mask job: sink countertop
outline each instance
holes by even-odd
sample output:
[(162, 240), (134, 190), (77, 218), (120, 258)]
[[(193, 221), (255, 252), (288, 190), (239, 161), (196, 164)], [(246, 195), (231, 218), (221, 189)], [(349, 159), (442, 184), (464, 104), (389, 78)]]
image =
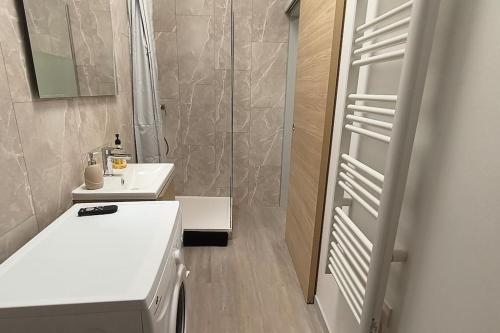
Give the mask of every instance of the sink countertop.
[(127, 168), (119, 170), (114, 169), (114, 176), (104, 176), (104, 184), (103, 188), (95, 190), (88, 190), (84, 183), (72, 191), (72, 199), (76, 201), (116, 200), (154, 200), (158, 198), (165, 185), (169, 182), (173, 175), (174, 169), (174, 164), (170, 163), (142, 164), (137, 164), (129, 163)]

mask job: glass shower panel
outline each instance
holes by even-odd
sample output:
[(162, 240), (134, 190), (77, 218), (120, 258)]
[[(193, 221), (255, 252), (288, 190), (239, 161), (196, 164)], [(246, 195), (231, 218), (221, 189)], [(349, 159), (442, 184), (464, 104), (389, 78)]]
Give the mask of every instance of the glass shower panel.
[(234, 27), (234, 20), (233, 1), (231, 0), (231, 17), (230, 52), (231, 66), (230, 70), (231, 74), (230, 105), (230, 120), (231, 124), (230, 129), (231, 129), (230, 133), (231, 138), (230, 149), (230, 199), (230, 220), (231, 228), (232, 230), (233, 215), (233, 211), (235, 203), (234, 198), (234, 176), (235, 172), (234, 163), (234, 42), (235, 38)]
[(156, 47), (158, 64), (159, 93), (165, 112), (164, 132), (169, 146), (168, 162), (175, 164), (176, 198), (186, 207), (193, 207), (194, 216), (183, 216), (184, 229), (207, 231), (231, 231), (231, 223), (234, 189), (233, 174), (233, 63), (233, 35), (232, 0), (218, 2), (217, 10), (210, 8), (213, 4), (202, 10), (202, 15), (188, 15), (187, 13), (201, 11), (191, 1), (181, 1), (179, 7), (169, 6), (170, 1), (154, 0), (154, 22)]

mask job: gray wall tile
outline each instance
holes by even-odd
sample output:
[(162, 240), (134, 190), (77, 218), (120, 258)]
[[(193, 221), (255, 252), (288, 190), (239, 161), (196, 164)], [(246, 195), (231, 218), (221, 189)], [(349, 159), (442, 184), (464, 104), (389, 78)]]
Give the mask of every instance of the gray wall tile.
[(213, 16), (177, 16), (177, 22), (178, 26), (177, 39), (180, 41), (178, 45), (179, 78), (181, 98), (181, 103), (192, 103), (194, 86), (198, 84), (213, 84), (214, 80), (214, 52), (213, 29)]
[[(176, 66), (172, 50), (177, 47), (178, 88), (173, 81), (160, 80), (160, 90), (167, 107), (167, 122), (165, 129), (172, 148), (170, 158), (176, 165), (176, 177), (177, 195), (227, 195), (229, 182), (230, 156), (228, 151), (230, 136), (229, 132), (233, 130), (234, 195), (236, 204), (279, 205), (279, 181), (275, 177), (280, 173), (283, 112), (284, 108), (288, 31), (288, 20), (284, 12), (287, 0), (233, 0), (235, 37), (233, 111), (231, 115), (230, 0), (176, 0), (175, 20), (171, 18), (172, 0), (154, 0), (156, 8), (167, 6), (163, 13), (155, 13), (155, 26), (157, 34), (166, 30), (170, 33), (168, 45), (170, 57), (165, 56), (165, 51), (158, 51), (159, 74), (175, 71)], [(166, 38), (158, 41), (157, 50), (168, 47)], [(168, 93), (178, 89), (179, 95)], [(174, 34), (178, 43), (175, 47)], [(259, 195), (263, 199), (254, 199)]]
[(48, 225), (71, 205), (71, 191), (83, 182), (83, 173), (82, 154), (80, 149), (77, 122), (77, 111), (73, 101), (61, 100), (55, 100), (31, 103), (18, 103), (14, 105), (29, 178), (32, 192), (35, 210), (40, 230)]
[[(114, 35), (121, 34), (129, 35), (129, 26), (128, 11), (127, 2), (122, 0), (110, 0), (110, 6)], [(115, 54), (119, 48), (115, 48)], [(127, 51), (129, 49), (124, 49)]]
[(231, 69), (231, 17), (230, 0), (215, 0), (214, 30), (215, 52), (215, 69)]
[(215, 104), (215, 87), (212, 85), (194, 85), (192, 103), (188, 104), (181, 104), (181, 112), (186, 116), (187, 120), (185, 143), (192, 145), (211, 145), (211, 146), (215, 145), (215, 123), (216, 119)]
[(285, 103), (287, 51), (287, 43), (252, 43), (252, 59), (251, 82), (251, 103), (252, 107), (258, 107), (262, 108), (269, 107), (284, 107)]
[[(71, 204), (71, 191), (82, 182), (83, 153), (114, 141), (113, 133), (120, 133), (124, 148), (132, 153), (134, 148), (130, 54), (128, 18), (126, 2), (122, 0), (110, 0), (109, 5), (112, 14), (113, 42), (117, 74), (118, 94), (113, 96), (40, 101), (32, 94), (34, 79), (31, 75), (31, 61), (25, 50), (27, 39), (21, 19), (23, 9), (20, 2), (13, 0), (4, 0), (0, 6), (0, 109), (0, 149), (3, 157), (0, 161), (0, 169), (6, 174), (0, 188), (0, 263), (51, 222)], [(107, 2), (94, 1), (88, 4), (95, 10)]]
[[(0, 159), (0, 170), (2, 170), (2, 180), (0, 183), (0, 235), (4, 234), (34, 215), (34, 210), (31, 197), (31, 192), (25, 165), (23, 153), (19, 137), (16, 118), (12, 105), (2, 54), (0, 52), (0, 153), (2, 157)], [(0, 263), (2, 259), (0, 254)]]
[(250, 148), (249, 135), (248, 133), (233, 133), (233, 163), (234, 167), (233, 180), (233, 186), (238, 187), (248, 187), (249, 161), (249, 152)]
[(248, 184), (245, 184), (245, 185), (241, 187), (237, 187), (233, 188), (233, 204), (238, 207), (239, 206), (247, 206), (249, 202), (248, 199), (249, 191)]
[(250, 120), (251, 98), (251, 80), (250, 71), (234, 71), (234, 93), (233, 116), (233, 130), (236, 132), (248, 132), (249, 128)]
[(2, 262), (15, 252), (31, 239), (37, 234), (38, 230), (37, 222), (35, 216), (31, 216), (26, 220), (22, 222), (14, 229), (0, 236), (0, 262)]
[(214, 15), (214, 0), (176, 0), (176, 15)]
[(234, 20), (235, 21), (234, 34), (235, 32), (234, 41), (235, 46), (234, 55), (234, 64), (235, 70), (250, 70), (252, 65), (251, 53), (252, 37), (252, 17), (251, 13), (243, 12), (236, 12)]
[(175, 165), (174, 172), (174, 177), (175, 191), (176, 195), (188, 195), (190, 194), (185, 192), (185, 185), (187, 181), (186, 168), (186, 158), (180, 157), (179, 158), (175, 157), (167, 158), (167, 163), (172, 163)]
[(251, 70), (251, 53), (252, 31), (252, 21), (253, 17), (252, 8), (252, 0), (233, 0), (234, 20), (234, 41), (235, 45), (234, 56), (234, 66), (235, 70)]
[(155, 39), (157, 59), (158, 69), (158, 79), (160, 98), (163, 99), (179, 99), (179, 93), (178, 76), (179, 70), (177, 58), (177, 36), (175, 32), (159, 32), (155, 34)]
[(163, 119), (164, 135), (168, 142), (169, 148), (168, 157), (173, 158), (185, 157), (187, 153), (187, 147), (183, 141), (186, 135), (186, 130), (187, 122), (185, 118), (186, 114), (181, 112), (181, 109), (178, 100), (164, 100), (160, 102), (165, 106)]
[(216, 167), (215, 165), (216, 178), (215, 185), (218, 188), (229, 187), (230, 185), (231, 167), (230, 163), (231, 153), (231, 132), (216, 132), (215, 158)]
[(252, 41), (257, 42), (281, 42), (285, 43), (288, 42), (288, 18), (285, 11), (290, 1), (288, 0), (253, 0), (253, 14), (252, 37)]
[(215, 89), (216, 117), (216, 130), (219, 131), (226, 132), (231, 131), (231, 70), (216, 70)]
[(77, 122), (78, 131), (80, 134), (79, 139), (80, 149), (83, 154), (92, 150), (101, 145), (105, 142), (112, 143), (113, 133), (109, 133), (108, 101), (106, 97), (98, 97), (100, 98), (84, 99), (77, 99), (74, 111), (78, 113)]
[(250, 0), (233, 0), (233, 9), (236, 15), (237, 14), (243, 14), (247, 15), (252, 16), (252, 1)]
[(175, 0), (153, 0), (153, 18), (154, 28), (155, 32), (175, 32), (176, 28), (175, 5)]
[(284, 108), (264, 109), (253, 108), (251, 113), (250, 136), (250, 149), (249, 164), (252, 166), (261, 166), (268, 165), (281, 166), (282, 152), (283, 126), (283, 118)]
[(190, 145), (188, 156), (185, 160), (185, 167), (186, 181), (184, 187), (184, 191), (190, 195), (201, 196), (210, 196), (214, 195), (216, 179), (216, 175), (215, 146), (198, 146)]

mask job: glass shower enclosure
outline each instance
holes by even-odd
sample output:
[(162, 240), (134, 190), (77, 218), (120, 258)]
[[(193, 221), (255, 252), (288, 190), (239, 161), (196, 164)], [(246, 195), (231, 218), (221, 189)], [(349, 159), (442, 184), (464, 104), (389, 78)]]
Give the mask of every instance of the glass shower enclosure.
[(232, 1), (228, 0), (215, 9), (209, 8), (204, 13), (194, 13), (187, 3), (179, 8), (167, 8), (166, 1), (155, 0), (154, 21), (159, 78), (160, 99), (165, 111), (164, 118), (164, 133), (170, 149), (166, 161), (175, 164), (176, 198), (181, 204), (184, 231), (227, 233), (231, 235), (232, 227), (233, 199), (234, 188), (233, 145), (234, 33)]

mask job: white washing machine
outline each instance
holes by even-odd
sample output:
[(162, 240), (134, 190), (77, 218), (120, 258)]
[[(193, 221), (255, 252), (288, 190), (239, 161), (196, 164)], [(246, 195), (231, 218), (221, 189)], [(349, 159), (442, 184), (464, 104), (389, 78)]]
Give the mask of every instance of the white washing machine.
[(108, 215), (77, 217), (79, 208), (100, 204), (76, 204), (2, 264), (0, 266), (0, 332), (7, 333), (186, 333), (186, 280), (188, 273), (183, 261), (181, 233), (182, 229), (179, 203), (174, 201), (154, 202), (116, 203), (118, 212)]

